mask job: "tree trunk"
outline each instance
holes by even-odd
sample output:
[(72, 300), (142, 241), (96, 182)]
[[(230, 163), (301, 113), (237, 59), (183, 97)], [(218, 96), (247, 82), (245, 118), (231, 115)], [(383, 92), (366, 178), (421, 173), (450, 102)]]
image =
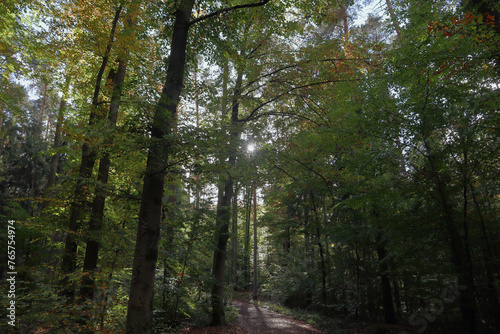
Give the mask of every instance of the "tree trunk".
[[(83, 299), (93, 299), (94, 295), (94, 273), (97, 268), (99, 249), (100, 245), (96, 237), (102, 226), (106, 196), (105, 185), (108, 183), (109, 171), (111, 164), (109, 155), (107, 151), (99, 161), (98, 182), (93, 203), (89, 226), (90, 235), (87, 241), (84, 261), (80, 294)], [(121, 55), (117, 58), (118, 67), (115, 73), (115, 69), (110, 69), (110, 77), (113, 78), (111, 95), (111, 99), (108, 116), (108, 125), (111, 130), (115, 129), (120, 105), (123, 85), (126, 74), (128, 62), (129, 51), (126, 47), (121, 50)], [(137, 5), (130, 7), (125, 20), (126, 30), (133, 30), (137, 16)], [(112, 132), (106, 140), (106, 145), (111, 147), (114, 141), (113, 138), (114, 134)]]
[(305, 268), (307, 276), (307, 284), (305, 293), (306, 295), (306, 305), (309, 306), (312, 302), (312, 289), (313, 289), (311, 277), (311, 260), (310, 235), (308, 230), (309, 228), (309, 208), (307, 205), (304, 209), (304, 226), (305, 260)]
[(215, 281), (212, 291), (211, 301), (212, 307), (212, 313), (211, 326), (218, 326), (226, 324), (224, 308), (224, 287), (226, 252), (227, 242), (229, 238), (230, 202), (233, 189), (233, 178), (229, 174), (224, 184), (224, 188), (219, 197), (216, 216), (216, 241), (213, 262), (213, 274)]
[(322, 303), (326, 304), (327, 295), (326, 292), (327, 273), (326, 268), (324, 249), (323, 245), (321, 241), (320, 223), (320, 219), (313, 192), (310, 192), (310, 198), (313, 206), (314, 214), (313, 216), (316, 223), (316, 235), (320, 258), (320, 265), (322, 277), (322, 284), (321, 299)]
[(250, 231), (251, 209), (251, 197), (252, 199), (251, 193), (247, 187), (246, 191), (245, 210), (245, 219), (244, 252), (244, 261), (243, 265), (244, 265), (243, 271), (244, 275), (244, 289), (248, 288), (250, 280)]
[(347, 9), (347, 5), (343, 5), (341, 10), (342, 14), (343, 26), (343, 30), (344, 42), (347, 43), (349, 39), (349, 29), (348, 24)]
[(66, 99), (68, 92), (70, 79), (66, 77), (66, 80), (63, 91), (63, 94), (60, 102), (54, 137), (54, 142), (53, 149), (56, 150), (54, 154), (51, 159), (50, 169), (47, 182), (45, 189), (48, 189), (55, 184), (56, 174), (57, 172), (60, 155), (57, 151), (61, 144), (62, 125), (64, 117), (64, 112), (66, 105)]
[[(70, 208), (70, 217), (67, 236), (66, 237), (61, 270), (64, 277), (61, 282), (63, 287), (61, 294), (68, 299), (73, 299), (75, 294), (75, 289), (74, 285), (70, 283), (68, 275), (76, 271), (76, 267), (78, 244), (76, 236), (81, 224), (80, 221), (80, 214), (85, 208), (88, 184), (88, 181), (91, 176), (96, 158), (96, 153), (94, 148), (90, 144), (92, 138), (86, 138), (82, 147), (82, 154), (77, 183), (75, 187), (74, 198)], [(114, 38), (116, 28), (122, 7), (120, 6), (116, 11), (111, 30), (106, 52), (102, 59), (101, 66), (97, 76), (89, 119), (89, 127), (93, 126), (98, 119), (102, 119), (104, 113), (98, 111), (99, 99), (102, 77), (106, 68)]]
[(392, 22), (393, 22), (398, 38), (401, 38), (401, 29), (398, 21), (396, 16), (392, 5), (391, 0), (386, 0), (386, 2), (390, 16)]
[(257, 223), (257, 202), (256, 187), (256, 183), (254, 180), (253, 185), (253, 197), (254, 195), (253, 202), (253, 227), (254, 241), (253, 264), (253, 300), (257, 300), (258, 295), (257, 276), (258, 267), (257, 263), (258, 259), (258, 246)]
[(466, 250), (463, 240), (458, 231), (450, 203), (446, 194), (445, 184), (441, 178), (437, 169), (435, 159), (430, 145), (428, 141), (424, 138), (424, 144), (426, 151), (426, 155), (432, 175), (433, 180), (439, 203), (442, 207), (444, 216), (443, 218), (445, 227), (448, 233), (450, 240), (450, 244), (453, 261), (458, 278), (458, 285), (466, 288), (460, 295), (460, 307), (465, 328), (468, 333), (478, 333), (480, 326), (480, 318), (475, 296), (475, 286), (473, 276), (472, 264)]
[(231, 282), (235, 287), (237, 283), (237, 264), (238, 242), (238, 192), (239, 186), (235, 183), (232, 204), (232, 210), (231, 233), (231, 270), (230, 274)]
[[(224, 184), (224, 190), (218, 200), (216, 219), (216, 243), (214, 253), (213, 273), (215, 280), (212, 292), (212, 316), (211, 325), (215, 326), (226, 325), (223, 303), (224, 299), (224, 286), (225, 266), (227, 242), (229, 238), (230, 206), (233, 193), (233, 178), (229, 171)], [(239, 133), (239, 102), (243, 75), (241, 71), (238, 74), (235, 86), (231, 116), (231, 124), (229, 150), (228, 154), (229, 156), (228, 160), (229, 166), (235, 166), (236, 162), (236, 155), (238, 147)]]
[(489, 315), (490, 320), (496, 328), (500, 328), (500, 304), (498, 298), (498, 291), (496, 285), (495, 275), (498, 271), (497, 257), (491, 246), (491, 241), (487, 234), (485, 218), (484, 218), (481, 207), (478, 201), (473, 184), (469, 178), (469, 185), (471, 189), (472, 197), (474, 205), (476, 208), (481, 227), (481, 253), (483, 257), (488, 291), (487, 292), (489, 306), (488, 304), (488, 311), (484, 313)]
[(162, 210), (161, 210), (165, 178), (168, 166), (168, 160), (172, 150), (171, 128), (174, 123), (183, 83), (187, 40), (191, 13), (195, 0), (185, 0), (180, 2), (179, 6), (175, 14), (175, 20), (166, 79), (159, 102), (156, 108), (151, 129), (152, 144), (149, 149), (143, 186), (135, 251), (132, 271), (132, 275), (126, 322), (126, 334), (147, 334), (152, 333), (152, 320), (154, 285)]
[[(100, 244), (96, 237), (102, 227), (106, 195), (104, 187), (108, 181), (110, 165), (109, 153), (105, 153), (99, 163), (98, 180), (99, 184), (96, 188), (94, 200), (92, 206), (92, 210), (89, 227), (90, 236), (87, 241), (85, 256), (84, 260), (82, 282), (80, 292), (82, 298), (86, 298), (93, 299), (94, 295), (94, 273), (97, 268), (98, 256)], [(108, 118), (110, 128), (115, 129), (117, 120), (122, 88), (126, 73), (127, 63), (127, 59), (119, 59), (117, 72), (114, 76), (112, 95)], [(109, 145), (114, 144), (112, 135), (108, 140)]]
[(380, 233), (377, 237), (377, 253), (379, 261), (380, 276), (381, 282), (382, 295), (382, 299), (384, 314), (384, 322), (387, 324), (393, 324), (397, 323), (397, 318), (394, 306), (391, 288), (389, 277), (387, 276), (388, 268), (387, 259), (386, 261), (387, 251)]

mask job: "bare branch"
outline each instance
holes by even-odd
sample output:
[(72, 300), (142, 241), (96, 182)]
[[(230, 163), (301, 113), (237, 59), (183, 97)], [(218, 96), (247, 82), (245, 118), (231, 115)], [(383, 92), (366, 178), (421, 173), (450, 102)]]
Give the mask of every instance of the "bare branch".
[(277, 169), (281, 171), (289, 177), (295, 181), (297, 181), (297, 179), (291, 175), (282, 168), (278, 166), (275, 164), (274, 163), (274, 167)]
[(291, 88), (285, 92), (284, 92), (265, 102), (264, 102), (252, 110), (248, 116), (244, 119), (238, 121), (242, 122), (246, 122), (255, 118), (255, 113), (262, 108), (267, 105), (279, 99), (284, 96), (288, 95), (294, 91), (300, 89), (305, 88), (333, 83), (340, 82), (349, 82), (358, 81), (361, 79), (346, 79), (344, 80), (329, 80), (311, 83)]
[(248, 8), (262, 6), (271, 1), (269, 0), (262, 0), (261, 2), (248, 4), (240, 5), (235, 6), (222, 9), (219, 10), (203, 16), (197, 18), (189, 22), (190, 26), (199, 22), (218, 15), (236, 10), (244, 8)]

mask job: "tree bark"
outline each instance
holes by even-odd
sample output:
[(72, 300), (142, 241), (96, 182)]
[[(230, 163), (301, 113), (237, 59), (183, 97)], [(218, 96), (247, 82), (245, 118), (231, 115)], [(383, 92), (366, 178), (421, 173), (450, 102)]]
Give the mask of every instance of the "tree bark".
[[(109, 171), (111, 164), (109, 154), (106, 152), (99, 162), (98, 180), (99, 184), (96, 189), (94, 200), (92, 206), (92, 210), (89, 227), (90, 236), (87, 241), (83, 269), (82, 282), (80, 292), (81, 297), (85, 299), (93, 299), (94, 295), (94, 273), (97, 268), (98, 257), (100, 244), (96, 237), (102, 226), (106, 196), (106, 192), (104, 186), (108, 183)], [(123, 83), (125, 79), (127, 64), (127, 59), (119, 59), (117, 72), (114, 76), (112, 95), (108, 118), (110, 128), (114, 129), (116, 125)], [(112, 135), (108, 140), (109, 145), (114, 144)]]
[(50, 168), (47, 183), (45, 187), (46, 190), (55, 184), (56, 175), (60, 156), (60, 154), (57, 150), (61, 145), (62, 124), (64, 119), (64, 113), (66, 105), (66, 99), (68, 92), (70, 80), (67, 76), (63, 90), (63, 94), (60, 102), (54, 137), (54, 141), (53, 148), (56, 152), (54, 154), (51, 158)]
[(396, 16), (392, 5), (391, 0), (386, 0), (386, 2), (390, 16), (395, 28), (398, 38), (401, 38), (401, 29), (398, 21)]
[(382, 239), (380, 234), (377, 238), (377, 253), (379, 261), (380, 276), (382, 293), (382, 299), (384, 314), (384, 322), (387, 324), (393, 324), (397, 323), (397, 318), (394, 306), (389, 277), (387, 275), (388, 269), (388, 265), (386, 261), (387, 251), (384, 244), (381, 239)]
[(257, 197), (256, 190), (257, 188), (255, 180), (253, 183), (253, 226), (254, 242), (253, 265), (253, 299), (257, 301), (258, 295), (257, 277), (258, 267), (258, 246), (257, 223)]
[(156, 108), (151, 131), (152, 143), (149, 149), (143, 186), (135, 251), (132, 272), (132, 276), (126, 323), (126, 333), (148, 334), (152, 332), (152, 318), (154, 290), (154, 285), (162, 210), (161, 209), (164, 189), (165, 177), (168, 167), (168, 160), (172, 150), (171, 128), (174, 123), (183, 83), (187, 42), (191, 12), (194, 4), (194, 0), (181, 1), (175, 15), (175, 20), (166, 79), (159, 102)]
[[(105, 185), (108, 183), (109, 171), (111, 164), (109, 153), (105, 152), (99, 162), (99, 168), (97, 180), (99, 185), (96, 188), (89, 225), (89, 235), (86, 245), (86, 251), (84, 261), (80, 294), (83, 299), (93, 299), (94, 295), (94, 273), (97, 268), (99, 249), (100, 245), (97, 236), (102, 227), (106, 197)], [(113, 79), (112, 85), (111, 98), (108, 116), (108, 125), (111, 130), (115, 129), (121, 100), (122, 90), (125, 79), (127, 69), (129, 54), (128, 47), (121, 48), (117, 61), (119, 68), (110, 70), (110, 75)], [(131, 6), (124, 21), (125, 31), (129, 31), (132, 33), (127, 33), (127, 37), (133, 36), (133, 30), (137, 16), (137, 8), (138, 4)], [(106, 145), (111, 147), (114, 143), (112, 132), (106, 140)]]
[(239, 188), (238, 184), (235, 184), (234, 189), (232, 203), (232, 212), (231, 231), (231, 268), (230, 273), (231, 283), (236, 286), (237, 282), (237, 264), (238, 242), (238, 192)]
[(232, 198), (233, 179), (229, 175), (224, 183), (224, 189), (219, 198), (216, 216), (217, 221), (216, 232), (216, 241), (213, 261), (213, 274), (215, 281), (212, 291), (211, 301), (212, 307), (212, 313), (211, 326), (218, 326), (226, 324), (224, 308), (224, 284), (226, 253), (227, 242), (229, 237), (230, 201), (231, 196)]
[[(230, 206), (233, 193), (233, 177), (229, 171), (224, 184), (223, 192), (218, 192), (223, 196), (219, 196), (216, 217), (216, 243), (214, 252), (213, 273), (215, 280), (212, 292), (212, 316), (211, 325), (214, 326), (226, 325), (223, 303), (224, 299), (224, 283), (226, 255), (227, 242), (229, 238)], [(239, 133), (239, 102), (243, 75), (241, 70), (236, 80), (231, 115), (231, 122), (230, 139), (228, 157), (229, 166), (235, 166), (236, 162), (236, 155), (238, 147)]]
[(243, 270), (244, 276), (244, 283), (243, 288), (246, 289), (248, 288), (250, 280), (250, 231), (251, 209), (251, 200), (252, 196), (250, 192), (248, 186), (246, 190), (245, 209), (245, 219), (244, 252)]
[(311, 278), (311, 270), (312, 270), (311, 266), (312, 260), (311, 262), (312, 254), (310, 244), (309, 221), (309, 210), (310, 210), (307, 204), (304, 209), (304, 235), (305, 257), (305, 268), (307, 276), (307, 284), (305, 293), (306, 295), (306, 305), (309, 306), (312, 302), (312, 294), (313, 284)]

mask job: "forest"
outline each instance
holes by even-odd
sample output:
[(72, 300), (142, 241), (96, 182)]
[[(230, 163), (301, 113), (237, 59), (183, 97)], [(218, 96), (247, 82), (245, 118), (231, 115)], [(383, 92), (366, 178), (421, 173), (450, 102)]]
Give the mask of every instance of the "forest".
[(1, 333), (175, 333), (190, 328), (212, 328), (219, 334), (239, 316), (231, 300), (239, 298), (306, 316), (307, 322), (329, 333), (500, 333), (500, 2), (485, 0), (93, 0), (2, 0), (0, 4), (0, 238)]

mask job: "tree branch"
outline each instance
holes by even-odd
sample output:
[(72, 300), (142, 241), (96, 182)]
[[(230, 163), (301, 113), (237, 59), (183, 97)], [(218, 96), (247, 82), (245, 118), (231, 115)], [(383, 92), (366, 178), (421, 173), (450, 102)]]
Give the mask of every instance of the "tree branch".
[(269, 0), (263, 0), (257, 3), (239, 5), (222, 9), (200, 17), (193, 20), (189, 22), (189, 26), (190, 26), (199, 22), (218, 15), (236, 10), (244, 8), (248, 8), (262, 6), (271, 1)]
[(291, 175), (282, 168), (275, 164), (274, 163), (274, 167), (279, 170), (281, 171), (289, 177), (295, 181), (297, 181), (297, 179)]
[[(330, 184), (326, 179), (326, 178), (303, 162), (297, 159), (291, 157), (273, 148), (269, 149), (280, 155), (281, 155), (288, 159), (298, 163), (305, 168), (320, 177), (323, 181), (327, 187), (330, 194), (331, 195), (333, 196), (333, 191), (331, 188)], [(279, 168), (275, 163), (274, 166), (275, 167), (283, 171), (285, 171), (281, 168)], [(285, 172), (287, 175), (291, 177), (288, 173)], [(292, 179), (296, 180), (293, 176)]]
[(262, 108), (267, 105), (291, 93), (296, 90), (300, 89), (305, 88), (332, 83), (345, 82), (359, 81), (361, 79), (339, 79), (337, 80), (328, 80), (306, 84), (294, 87), (280, 94), (269, 100), (264, 102), (252, 110), (249, 115), (245, 118), (238, 121), (244, 123), (251, 120), (255, 118), (255, 113)]

